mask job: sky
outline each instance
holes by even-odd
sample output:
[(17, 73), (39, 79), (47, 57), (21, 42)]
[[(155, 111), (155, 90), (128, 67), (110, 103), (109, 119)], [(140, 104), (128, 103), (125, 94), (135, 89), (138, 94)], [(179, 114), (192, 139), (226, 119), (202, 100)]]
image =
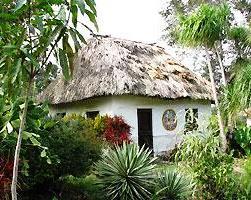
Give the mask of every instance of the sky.
[(98, 16), (97, 19), (99, 27), (99, 34), (105, 34), (120, 38), (125, 39), (140, 41), (149, 43), (161, 41), (160, 40), (162, 33), (163, 28), (164, 30), (164, 21), (159, 13), (163, 5), (164, 0), (96, 0), (97, 12)]
[[(122, 39), (126, 39), (144, 42), (147, 43), (156, 43), (161, 46), (163, 46), (170, 55), (183, 64), (194, 71), (200, 71), (201, 67), (201, 63), (205, 63), (205, 59), (200, 51), (195, 50), (183, 47), (175, 46), (168, 46), (166, 42), (161, 40), (161, 37), (164, 33), (165, 23), (163, 18), (159, 13), (164, 7), (166, 0), (96, 0), (97, 18), (99, 29), (99, 34), (106, 35), (110, 35), (113, 37), (117, 37)], [(235, 11), (235, 15), (236, 23), (239, 25), (243, 25), (245, 20), (240, 12)]]

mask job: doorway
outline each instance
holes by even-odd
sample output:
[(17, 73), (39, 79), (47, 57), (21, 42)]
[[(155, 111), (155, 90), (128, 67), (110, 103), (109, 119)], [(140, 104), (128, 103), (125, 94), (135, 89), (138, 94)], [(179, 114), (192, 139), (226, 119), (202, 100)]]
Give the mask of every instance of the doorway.
[(138, 143), (141, 148), (144, 144), (146, 146), (144, 147), (151, 149), (149, 150), (153, 150), (153, 141), (152, 124), (152, 109), (137, 109), (138, 127)]

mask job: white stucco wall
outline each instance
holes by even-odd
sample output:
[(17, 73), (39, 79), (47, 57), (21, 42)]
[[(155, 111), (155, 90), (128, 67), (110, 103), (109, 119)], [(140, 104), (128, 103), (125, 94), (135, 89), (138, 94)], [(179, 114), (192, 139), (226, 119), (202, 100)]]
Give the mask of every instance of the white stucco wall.
[[(83, 115), (88, 111), (99, 111), (101, 115), (107, 114), (112, 116), (116, 115), (123, 116), (125, 120), (132, 128), (132, 138), (134, 142), (138, 142), (138, 132), (137, 109), (145, 108), (152, 109), (153, 143), (155, 153), (159, 153), (167, 150), (173, 148), (175, 144), (181, 140), (183, 134), (182, 133), (185, 123), (185, 109), (190, 108), (198, 108), (198, 119), (199, 129), (205, 128), (208, 122), (208, 118), (210, 117), (211, 113), (211, 105), (210, 101), (197, 101), (188, 99), (166, 100), (155, 98), (144, 97), (136, 96), (131, 96), (119, 96), (99, 97), (68, 105), (64, 105), (51, 108), (51, 114), (63, 112), (70, 113), (79, 113)], [(165, 110), (170, 109), (175, 110), (177, 117), (177, 125), (176, 129), (172, 131), (168, 131), (163, 127), (162, 122), (162, 116)]]
[(250, 127), (251, 127), (251, 118), (247, 118), (247, 126)]

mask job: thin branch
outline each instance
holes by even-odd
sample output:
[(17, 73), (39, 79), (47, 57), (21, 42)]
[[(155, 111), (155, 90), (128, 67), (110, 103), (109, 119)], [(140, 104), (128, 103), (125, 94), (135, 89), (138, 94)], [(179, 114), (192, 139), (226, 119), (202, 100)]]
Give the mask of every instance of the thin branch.
[(39, 70), (43, 68), (49, 59), (49, 58), (51, 55), (51, 54), (56, 46), (61, 37), (61, 34), (64, 29), (68, 24), (70, 19), (70, 16), (71, 12), (69, 11), (67, 20), (66, 21), (63, 28), (62, 29), (59, 34), (57, 38), (51, 48), (48, 55), (47, 56), (42, 63), (41, 67), (37, 70), (36, 69), (35, 73), (36, 75), (39, 71)]
[(92, 30), (91, 28), (90, 28), (85, 24), (79, 21), (76, 21), (79, 23), (83, 26), (92, 33), (90, 34), (95, 36), (96, 35)]

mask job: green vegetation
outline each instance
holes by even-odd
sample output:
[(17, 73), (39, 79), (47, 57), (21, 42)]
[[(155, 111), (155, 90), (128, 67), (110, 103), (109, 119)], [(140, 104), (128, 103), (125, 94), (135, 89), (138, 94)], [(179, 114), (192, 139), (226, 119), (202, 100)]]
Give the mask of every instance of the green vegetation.
[(155, 166), (154, 161), (155, 159), (150, 158), (151, 151), (147, 150), (144, 150), (144, 146), (140, 149), (136, 144), (130, 144), (126, 145), (125, 142), (122, 147), (115, 146), (115, 149), (109, 149), (103, 154), (101, 159), (96, 165), (96, 170), (103, 186), (106, 194), (108, 198), (115, 199), (119, 199), (123, 200), (130, 199), (134, 200), (135, 199), (150, 199), (151, 194), (150, 189), (153, 183), (153, 176), (152, 172)]
[(220, 152), (219, 138), (208, 131), (203, 133), (195, 133), (185, 138), (176, 155), (176, 162), (180, 163), (179, 167), (183, 170), (192, 175), (196, 183), (197, 189), (197, 193), (198, 197), (202, 197), (205, 199), (233, 199), (236, 197), (246, 197), (244, 190), (241, 186), (241, 180), (238, 179), (239, 176), (234, 172), (234, 160), (231, 154), (230, 155)]
[[(215, 5), (212, 1), (188, 1), (189, 7), (179, 1), (173, 1), (177, 9), (176, 24), (172, 35), (175, 42), (191, 47), (203, 48), (206, 52), (208, 68), (216, 107), (209, 125), (205, 130), (188, 131), (183, 140), (173, 152), (172, 156), (163, 161), (160, 156), (157, 160), (148, 149), (140, 148), (131, 142), (130, 133), (131, 128), (120, 116), (97, 116), (94, 120), (85, 118), (76, 114), (67, 115), (63, 117), (50, 117), (46, 103), (38, 104), (34, 98), (56, 75), (60, 69), (67, 82), (72, 76), (74, 55), (81, 46), (81, 42), (85, 43), (85, 39), (79, 31), (79, 26), (88, 27), (84, 24), (78, 22), (78, 15), (85, 16), (97, 29), (95, 2), (91, 0), (16, 0), (5, 0), (0, 3), (0, 165), (0, 199), (17, 199), (17, 185), (19, 195), (25, 200), (35, 199), (40, 200), (49, 199), (75, 200), (82, 199), (93, 200), (112, 199), (117, 200), (150, 199), (159, 200), (166, 199), (245, 200), (249, 200), (251, 196), (251, 128), (246, 125), (244, 113), (251, 105), (251, 63), (250, 59), (251, 39), (250, 26), (237, 26), (232, 23), (232, 8), (230, 4)], [(223, 63), (222, 44), (230, 41), (235, 51), (235, 58), (228, 69)], [(250, 3), (243, 1), (235, 4), (237, 8), (244, 9), (250, 18)], [(221, 81), (216, 83), (216, 66), (214, 62), (215, 57), (219, 67)], [(60, 67), (49, 61), (52, 57), (59, 63)], [(73, 41), (73, 47), (69, 41)]]
[(217, 6), (206, 4), (202, 4), (197, 11), (194, 11), (191, 15), (185, 16), (186, 15), (180, 16), (179, 23), (177, 27), (178, 38), (178, 42), (191, 46), (197, 47), (198, 46), (203, 46), (211, 48), (214, 48), (215, 42), (220, 40), (224, 37), (225, 31), (229, 25), (230, 9), (226, 4), (222, 4)]
[(244, 185), (246, 189), (246, 192), (250, 198), (251, 194), (251, 158), (250, 156), (247, 160), (247, 161), (245, 165), (245, 172), (243, 178), (244, 176), (243, 180), (244, 178)]
[[(87, 16), (92, 23), (97, 27), (95, 3), (93, 0), (79, 0), (75, 1), (59, 0), (35, 1), (31, 0), (6, 0), (1, 2), (0, 7), (0, 64), (0, 88), (1, 86), (0, 95), (4, 97), (4, 102), (8, 101), (14, 104), (18, 97), (22, 97), (24, 102), (20, 116), (19, 129), (16, 143), (14, 159), (13, 174), (11, 191), (13, 200), (17, 200), (17, 190), (19, 166), (19, 161), (22, 139), (25, 134), (25, 126), (28, 113), (28, 104), (35, 91), (39, 91), (39, 88), (34, 87), (38, 81), (42, 85), (47, 82), (52, 72), (56, 73), (58, 67), (53, 64), (49, 61), (52, 57), (59, 62), (65, 79), (69, 80), (73, 71), (73, 60), (74, 54), (80, 47), (79, 41), (85, 42), (83, 35), (77, 30), (78, 19), (78, 15)], [(69, 42), (71, 38), (74, 42), (74, 49)], [(8, 121), (7, 126), (10, 127)]]
[(188, 199), (192, 194), (193, 189), (193, 185), (192, 181), (188, 179), (188, 178), (174, 170), (166, 169), (165, 170), (161, 170), (157, 173), (157, 177), (155, 179), (155, 192), (153, 198), (153, 199), (157, 199), (161, 200), (162, 199), (173, 200), (173, 199), (177, 200)]

